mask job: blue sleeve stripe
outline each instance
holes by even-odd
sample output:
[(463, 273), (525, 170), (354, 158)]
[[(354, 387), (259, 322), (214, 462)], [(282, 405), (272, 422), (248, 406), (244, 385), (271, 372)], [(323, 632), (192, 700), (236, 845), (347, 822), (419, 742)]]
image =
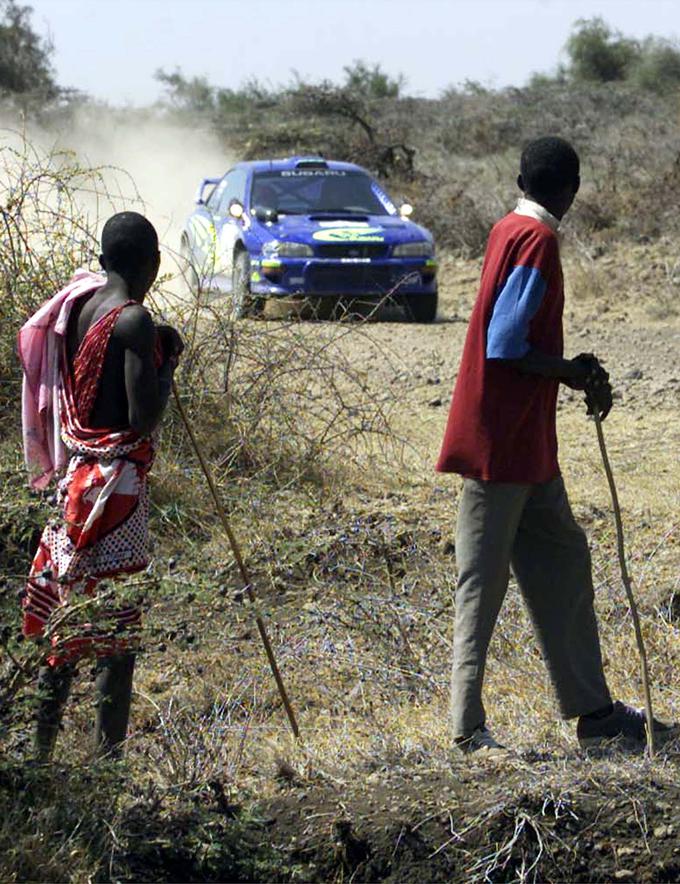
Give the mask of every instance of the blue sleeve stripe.
[(520, 359), (531, 349), (528, 340), (529, 325), (539, 308), (546, 289), (546, 283), (537, 268), (518, 265), (513, 268), (495, 301), (487, 333), (486, 356), (490, 359)]

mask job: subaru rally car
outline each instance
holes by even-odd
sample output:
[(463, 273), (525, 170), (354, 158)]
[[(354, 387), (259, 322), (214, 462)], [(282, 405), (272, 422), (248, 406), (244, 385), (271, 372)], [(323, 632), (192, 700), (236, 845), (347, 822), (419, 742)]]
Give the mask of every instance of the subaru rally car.
[(349, 163), (328, 161), (315, 157), (295, 157), (286, 159), (238, 163), (221, 178), (204, 178), (196, 194), (196, 207), (182, 232), (181, 248), (188, 265), (192, 287), (231, 293), (232, 316), (236, 318), (262, 309), (265, 299), (302, 297), (310, 300), (333, 297), (379, 301), (388, 296), (405, 306), (409, 318), (428, 323), (436, 317), (438, 295), (433, 237), (426, 229), (408, 220), (409, 205), (398, 209), (378, 183), (361, 167)]

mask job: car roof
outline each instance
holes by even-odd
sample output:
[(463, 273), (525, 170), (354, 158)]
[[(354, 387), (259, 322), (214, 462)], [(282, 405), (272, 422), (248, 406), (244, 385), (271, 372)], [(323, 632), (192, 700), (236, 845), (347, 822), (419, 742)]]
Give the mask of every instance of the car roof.
[(253, 172), (259, 172), (293, 170), (297, 168), (305, 168), (309, 169), (320, 168), (326, 168), (333, 171), (352, 171), (367, 172), (363, 168), (355, 164), (330, 160), (317, 156), (295, 156), (281, 159), (257, 160), (240, 162), (231, 168), (242, 169)]

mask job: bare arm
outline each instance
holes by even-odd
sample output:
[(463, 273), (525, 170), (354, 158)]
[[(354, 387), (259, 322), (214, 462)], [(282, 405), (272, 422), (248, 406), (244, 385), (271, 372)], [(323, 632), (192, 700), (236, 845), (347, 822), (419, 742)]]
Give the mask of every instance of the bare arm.
[(505, 360), (509, 364), (515, 366), (522, 374), (534, 374), (546, 378), (555, 379), (562, 382), (575, 389), (584, 389), (588, 373), (588, 369), (580, 359), (565, 359), (561, 357), (548, 355), (531, 348), (526, 355), (519, 359), (513, 360)]
[(155, 363), (156, 330), (150, 315), (140, 306), (132, 306), (123, 311), (115, 327), (114, 334), (124, 349), (124, 368), (125, 386), (128, 403), (128, 415), (130, 427), (142, 435), (147, 435), (153, 431), (160, 421), (170, 394), (174, 364), (171, 360), (166, 360), (157, 371)]
[(596, 409), (602, 420), (606, 418), (612, 406), (613, 396), (608, 374), (593, 354), (582, 353), (571, 359), (548, 355), (535, 350), (530, 350), (525, 356), (519, 359), (502, 361), (515, 367), (522, 373), (558, 380), (573, 389), (585, 391), (589, 415)]

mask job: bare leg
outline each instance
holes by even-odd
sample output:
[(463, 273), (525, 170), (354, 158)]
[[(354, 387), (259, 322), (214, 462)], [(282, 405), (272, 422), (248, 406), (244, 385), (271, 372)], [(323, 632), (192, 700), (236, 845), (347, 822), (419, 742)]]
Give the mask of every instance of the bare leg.
[(35, 753), (38, 761), (45, 763), (50, 760), (54, 750), (65, 706), (70, 690), (74, 673), (74, 667), (68, 664), (60, 667), (43, 666), (40, 670), (38, 680), (38, 706), (35, 735)]
[(126, 737), (129, 718), (135, 657), (131, 654), (101, 658), (97, 662), (97, 672), (95, 684), (97, 696), (97, 711), (95, 737), (96, 754), (112, 757), (120, 757), (122, 750), (121, 745)]

